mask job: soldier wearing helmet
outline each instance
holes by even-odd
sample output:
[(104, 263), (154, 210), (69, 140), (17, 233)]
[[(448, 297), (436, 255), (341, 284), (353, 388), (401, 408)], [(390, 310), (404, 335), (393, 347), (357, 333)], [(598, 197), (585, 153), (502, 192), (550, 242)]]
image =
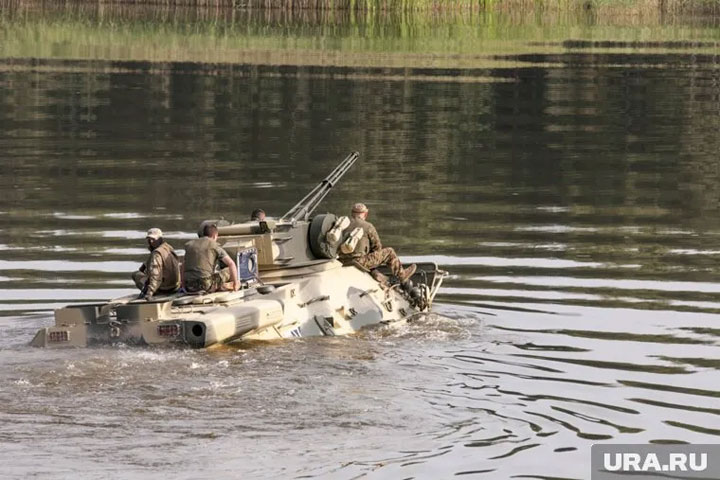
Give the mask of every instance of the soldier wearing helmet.
[(351, 232), (358, 228), (362, 229), (363, 234), (357, 243), (353, 252), (348, 254), (340, 252), (339, 259), (345, 263), (356, 263), (365, 268), (371, 270), (382, 265), (388, 265), (392, 272), (401, 282), (413, 276), (417, 266), (413, 264), (404, 269), (393, 248), (389, 247), (383, 247), (376, 229), (367, 219), (370, 210), (362, 203), (357, 203), (352, 206), (350, 226), (344, 232)]
[(180, 287), (180, 275), (178, 258), (172, 246), (163, 240), (163, 232), (158, 228), (152, 228), (147, 231), (146, 238), (150, 254), (138, 270), (132, 273), (132, 277), (137, 287), (141, 292), (139, 298), (149, 299), (156, 293), (163, 293), (167, 294), (174, 293)]

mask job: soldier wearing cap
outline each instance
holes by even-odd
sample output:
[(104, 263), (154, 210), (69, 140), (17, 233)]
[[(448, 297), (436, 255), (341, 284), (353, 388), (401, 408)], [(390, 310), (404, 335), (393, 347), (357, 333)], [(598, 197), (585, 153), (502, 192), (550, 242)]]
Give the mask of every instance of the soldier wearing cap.
[[(238, 290), (240, 285), (235, 263), (229, 255), (217, 244), (218, 230), (217, 225), (210, 224), (203, 226), (203, 237), (186, 242), (185, 249), (183, 281), (185, 290), (189, 292), (197, 292), (204, 291), (209, 293), (227, 289)], [(215, 267), (219, 260), (227, 267), (215, 273)], [(232, 286), (225, 286), (228, 281), (232, 282)]]
[(180, 276), (178, 258), (171, 245), (164, 241), (162, 231), (158, 228), (150, 228), (147, 233), (146, 237), (150, 254), (142, 266), (131, 275), (137, 287), (141, 290), (140, 298), (150, 299), (155, 293), (174, 293), (180, 287)]
[(370, 211), (364, 203), (357, 203), (352, 206), (350, 226), (344, 232), (350, 232), (360, 227), (363, 231), (363, 236), (358, 242), (353, 252), (349, 254), (340, 254), (339, 259), (345, 263), (356, 263), (365, 268), (371, 270), (382, 265), (388, 265), (392, 272), (400, 281), (404, 281), (412, 276), (416, 269), (415, 263), (404, 269), (393, 248), (389, 247), (383, 247), (378, 234), (374, 226), (366, 220)]

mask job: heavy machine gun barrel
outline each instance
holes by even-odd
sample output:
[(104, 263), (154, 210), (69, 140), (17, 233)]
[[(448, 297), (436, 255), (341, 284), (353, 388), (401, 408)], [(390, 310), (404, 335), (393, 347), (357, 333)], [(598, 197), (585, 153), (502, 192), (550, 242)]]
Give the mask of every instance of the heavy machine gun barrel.
[(352, 166), (359, 157), (359, 152), (352, 152), (323, 180), (299, 202), (286, 213), (280, 220), (282, 222), (293, 222), (297, 220), (302, 220), (307, 221), (309, 217), (333, 187)]

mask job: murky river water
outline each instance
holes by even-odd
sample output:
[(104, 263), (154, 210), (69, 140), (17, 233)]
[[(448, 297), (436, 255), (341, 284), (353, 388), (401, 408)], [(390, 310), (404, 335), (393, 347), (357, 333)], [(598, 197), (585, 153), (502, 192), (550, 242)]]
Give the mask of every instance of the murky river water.
[[(214, 20), (141, 22), (142, 14), (117, 19), (61, 13), (54, 23), (38, 13), (3, 19), (0, 70), (0, 446), (1, 478), (453, 478), (588, 478), (591, 444), (665, 442), (717, 443), (720, 439), (720, 269), (720, 141), (720, 67), (715, 18), (636, 19), (626, 25), (585, 17), (501, 24), (482, 17), (471, 21), (439, 19), (409, 31), (388, 19), (365, 25), (344, 21)], [(206, 351), (106, 348), (54, 351), (29, 348), (35, 330), (52, 322), (51, 309), (66, 303), (105, 299), (131, 292), (130, 272), (144, 259), (144, 230), (161, 226), (172, 244), (180, 247), (204, 218), (244, 219), (255, 206), (280, 216), (351, 150), (361, 151), (361, 160), (323, 204), (326, 211), (343, 212), (355, 201), (365, 201), (384, 241), (408, 260), (433, 260), (452, 273), (437, 299), (436, 313), (406, 327), (373, 329), (354, 337), (308, 339)]]

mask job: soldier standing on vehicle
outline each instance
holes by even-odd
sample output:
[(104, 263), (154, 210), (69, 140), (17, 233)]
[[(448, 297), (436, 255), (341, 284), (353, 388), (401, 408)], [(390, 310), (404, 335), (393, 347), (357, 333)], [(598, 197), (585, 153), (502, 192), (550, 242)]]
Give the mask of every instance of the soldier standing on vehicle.
[(137, 287), (141, 291), (139, 298), (149, 299), (156, 293), (170, 294), (176, 292), (180, 286), (180, 276), (178, 258), (171, 245), (164, 241), (162, 231), (158, 228), (150, 228), (147, 233), (146, 237), (150, 254), (144, 263), (137, 271), (133, 272), (132, 277)]
[[(238, 290), (240, 285), (235, 263), (225, 251), (217, 244), (218, 232), (217, 226), (210, 224), (203, 227), (203, 237), (187, 242), (185, 246), (184, 269), (183, 277), (184, 287), (187, 292), (195, 292), (204, 291), (209, 293), (224, 290)], [(228, 266), (215, 273), (215, 266), (220, 261)], [(232, 282), (232, 285), (224, 285), (228, 282)]]
[(382, 265), (388, 265), (394, 275), (401, 281), (405, 281), (413, 275), (417, 266), (413, 264), (404, 269), (393, 248), (389, 247), (383, 248), (378, 234), (374, 226), (366, 220), (370, 211), (364, 203), (355, 203), (352, 208), (350, 225), (344, 231), (349, 233), (358, 229), (362, 229), (362, 235), (357, 242), (354, 249), (351, 253), (344, 253), (340, 250), (339, 259), (345, 264), (354, 262), (367, 269), (371, 270)]

